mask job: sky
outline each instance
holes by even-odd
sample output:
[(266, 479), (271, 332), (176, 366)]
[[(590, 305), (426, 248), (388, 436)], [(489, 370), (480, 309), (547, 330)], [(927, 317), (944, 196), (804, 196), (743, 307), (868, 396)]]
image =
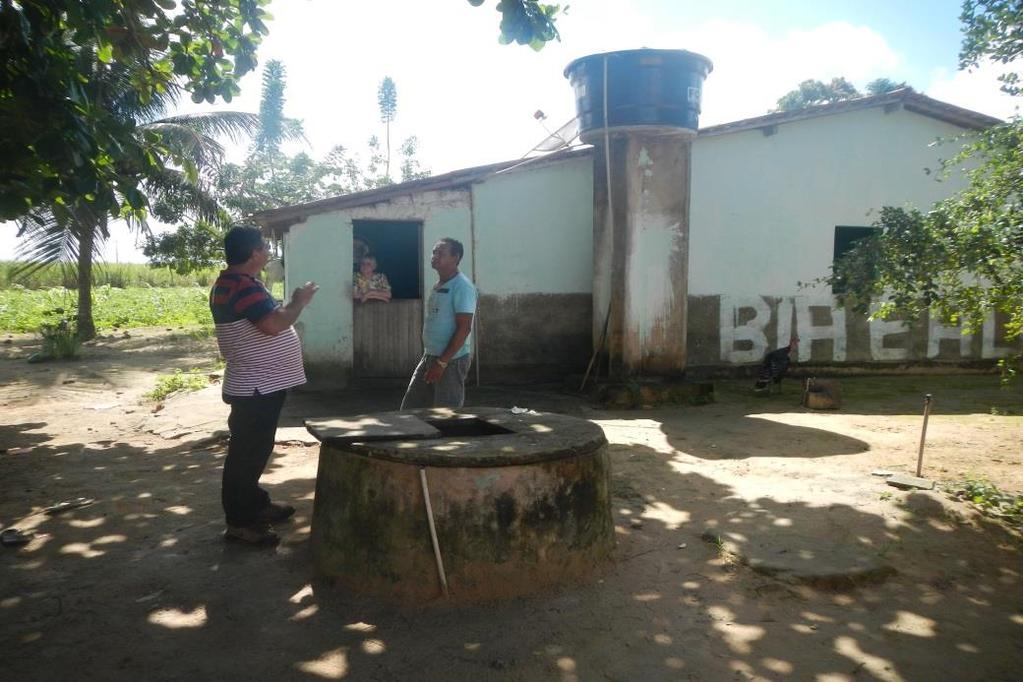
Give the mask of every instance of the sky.
[[(575, 114), (572, 90), (563, 74), (566, 64), (579, 57), (605, 51), (642, 48), (685, 49), (706, 55), (715, 65), (704, 86), (701, 127), (766, 114), (779, 98), (804, 80), (845, 77), (860, 89), (879, 76), (905, 82), (931, 97), (994, 116), (1008, 117), (1017, 104), (998, 91), (997, 68), (985, 67), (975, 72), (958, 71), (957, 58), (961, 41), (960, 0), (660, 0), (575, 0), (557, 23), (562, 38), (538, 52), (522, 45), (499, 46), (497, 0), (473, 8), (466, 0), (377, 0), (357, 3), (328, 0), (276, 0), (268, 7), (274, 18), (259, 51), (259, 60), (281, 59), (287, 70), (285, 115), (302, 120), (309, 144), (304, 150), (319, 158), (338, 143), (365, 157), (367, 138), (384, 135), (377, 105), (377, 88), (387, 75), (397, 86), (397, 116), (392, 126), (392, 147), (411, 134), (419, 138), (419, 159), (433, 174), (520, 157)], [(181, 104), (181, 112), (220, 110), (259, 111), (260, 69), (242, 79), (242, 94), (229, 104), (207, 105)], [(104, 252), (107, 262), (145, 262), (132, 236), (119, 225)], [(0, 224), (0, 260), (15, 257), (15, 227)], [(547, 114), (545, 122), (534, 119), (537, 109)]]

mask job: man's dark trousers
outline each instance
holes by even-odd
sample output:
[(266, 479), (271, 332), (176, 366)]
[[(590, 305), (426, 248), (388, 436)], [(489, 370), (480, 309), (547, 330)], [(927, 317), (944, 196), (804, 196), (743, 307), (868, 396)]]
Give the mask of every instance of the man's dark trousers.
[(245, 526), (254, 522), (257, 516), (270, 502), (269, 494), (258, 485), (258, 481), (264, 470), (274, 447), (277, 425), (287, 392), (282, 390), (265, 395), (256, 394), (248, 397), (224, 395), (224, 401), (232, 407), (228, 421), (230, 433), (228, 452), (224, 465), (222, 484), (222, 501), (227, 525)]

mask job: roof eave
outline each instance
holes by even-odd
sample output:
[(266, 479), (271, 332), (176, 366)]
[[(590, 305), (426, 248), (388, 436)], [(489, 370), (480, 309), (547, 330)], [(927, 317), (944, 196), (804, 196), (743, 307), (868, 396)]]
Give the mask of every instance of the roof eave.
[[(388, 201), (400, 196), (432, 191), (455, 191), (464, 190), (495, 173), (526, 164), (522, 158), (502, 162), (453, 171), (445, 174), (310, 202), (263, 211), (253, 214), (252, 219), (266, 231), (277, 234), (287, 231), (291, 225), (301, 222), (310, 216), (333, 211), (372, 205)], [(572, 149), (551, 153), (541, 157), (533, 157), (537, 163), (559, 161), (591, 153), (588, 147), (584, 149)]]
[(981, 130), (1003, 122), (999, 119), (930, 98), (909, 88), (905, 88), (878, 95), (868, 96), (827, 104), (811, 106), (795, 111), (778, 112), (700, 129), (699, 137), (708, 137), (731, 133), (768, 128), (782, 124), (813, 118), (866, 109), (898, 105), (907, 110), (972, 130)]

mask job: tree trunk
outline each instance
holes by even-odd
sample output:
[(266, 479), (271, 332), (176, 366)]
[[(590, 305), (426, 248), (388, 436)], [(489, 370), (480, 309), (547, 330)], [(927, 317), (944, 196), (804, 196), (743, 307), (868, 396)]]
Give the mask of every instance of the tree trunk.
[(96, 332), (92, 312), (92, 305), (91, 294), (93, 255), (97, 226), (94, 220), (85, 219), (80, 221), (78, 227), (80, 231), (78, 247), (77, 269), (78, 287), (78, 309), (77, 320), (78, 338), (83, 341), (95, 338)]

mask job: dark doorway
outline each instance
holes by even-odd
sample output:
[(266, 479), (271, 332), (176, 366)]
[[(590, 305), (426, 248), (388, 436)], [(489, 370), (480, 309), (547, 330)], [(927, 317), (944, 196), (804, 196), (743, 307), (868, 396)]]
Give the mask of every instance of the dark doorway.
[[(392, 299), (422, 299), (422, 264), (421, 231), (422, 223), (418, 221), (354, 220), (353, 224), (353, 238), (367, 245), (370, 253), (377, 259), (377, 271), (386, 275), (390, 283)], [(354, 269), (358, 269), (358, 263), (353, 263)]]
[(353, 371), (359, 377), (408, 378), (422, 354), (423, 293), (422, 288), (422, 221), (354, 220), (353, 225), (353, 255), (367, 252), (377, 260), (377, 272), (385, 274), (391, 287), (391, 300), (386, 302), (377, 300), (355, 301), (353, 307)]

